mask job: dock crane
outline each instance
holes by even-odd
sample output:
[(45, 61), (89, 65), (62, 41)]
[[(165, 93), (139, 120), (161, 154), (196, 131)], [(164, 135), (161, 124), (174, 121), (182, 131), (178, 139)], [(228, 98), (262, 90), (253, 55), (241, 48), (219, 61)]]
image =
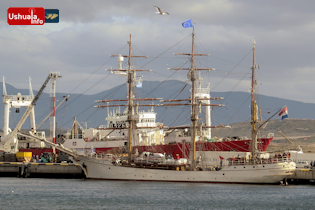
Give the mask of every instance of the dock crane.
[(28, 116), (31, 112), (40, 96), (50, 79), (55, 77), (56, 73), (52, 72), (50, 72), (47, 78), (38, 92), (25, 112), (16, 126), (12, 132), (7, 135), (3, 136), (0, 141), (0, 150), (11, 153), (15, 153), (18, 152), (18, 144), (17, 135)]

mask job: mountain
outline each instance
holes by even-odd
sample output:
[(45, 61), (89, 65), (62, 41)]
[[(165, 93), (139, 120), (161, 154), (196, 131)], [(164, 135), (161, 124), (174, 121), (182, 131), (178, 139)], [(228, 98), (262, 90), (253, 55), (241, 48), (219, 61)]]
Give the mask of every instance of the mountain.
[[(107, 114), (107, 108), (95, 108), (95, 100), (126, 99), (126, 85), (124, 84), (112, 88), (93, 95), (71, 94), (68, 101), (61, 105), (56, 112), (56, 118), (57, 128), (67, 129), (71, 128), (75, 116), (82, 126), (86, 123), (88, 127), (96, 127), (106, 123), (105, 118)], [(218, 104), (224, 104), (224, 107), (212, 107), (212, 125), (225, 124), (230, 124), (238, 122), (249, 122), (250, 116), (250, 94), (245, 92), (212, 92), (210, 97), (224, 97), (223, 101), (211, 101), (211, 103)], [(176, 80), (163, 81), (165, 82), (153, 81), (144, 81), (141, 88), (135, 88), (135, 95), (140, 98), (187, 99), (189, 98), (191, 86), (183, 82)], [(262, 109), (263, 120), (267, 119), (278, 110), (285, 105), (288, 107), (289, 114), (289, 118), (302, 119), (315, 119), (315, 104), (296, 101), (261, 95), (259, 105)], [(172, 126), (186, 124), (190, 124), (190, 108), (183, 106), (172, 107), (153, 107), (157, 114), (157, 122), (162, 122), (167, 126)], [(50, 106), (50, 100), (49, 93), (42, 93), (35, 107), (36, 123), (38, 124), (49, 114)], [(18, 114), (12, 108), (10, 119), (10, 126), (13, 130), (26, 109), (21, 107)], [(27, 96), (30, 90), (24, 89), (15, 89), (12, 85), (6, 84), (7, 93), (14, 95), (20, 93)], [(63, 96), (69, 95), (66, 93), (56, 93), (56, 106), (63, 100)], [(40, 129), (49, 128), (49, 119)], [(29, 118), (21, 128), (29, 128)], [(0, 119), (4, 119), (4, 111), (0, 111)], [(4, 106), (1, 102), (0, 110), (4, 110)], [(0, 127), (3, 128), (3, 121), (0, 121)], [(271, 119), (279, 120), (277, 115)], [(34, 90), (34, 95), (38, 92)], [(146, 109), (151, 109), (151, 107), (147, 107)], [(97, 104), (102, 106), (102, 103)], [(123, 104), (124, 102), (118, 103)]]

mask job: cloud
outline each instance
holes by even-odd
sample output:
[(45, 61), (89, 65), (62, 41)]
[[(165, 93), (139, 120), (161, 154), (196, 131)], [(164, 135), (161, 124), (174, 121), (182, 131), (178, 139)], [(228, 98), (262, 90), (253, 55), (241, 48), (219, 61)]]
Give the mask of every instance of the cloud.
[[(133, 53), (137, 55), (148, 55), (148, 59), (138, 59), (134, 61), (135, 68), (150, 69), (154, 72), (144, 74), (144, 79), (151, 80), (163, 80), (167, 78), (178, 79), (182, 81), (187, 81), (187, 72), (175, 72), (166, 69), (170, 67), (187, 66), (188, 57), (172, 55), (176, 52), (191, 52), (191, 29), (184, 29), (180, 24), (189, 19), (194, 19), (196, 34), (196, 52), (212, 54), (209, 58), (201, 58), (197, 64), (205, 67), (214, 68), (218, 71), (206, 73), (207, 80), (216, 91), (224, 91), (230, 88), (247, 92), (250, 78), (247, 74), (252, 64), (252, 38), (256, 39), (256, 62), (260, 65), (259, 76), (259, 82), (263, 82), (263, 91), (265, 95), (281, 96), (306, 102), (315, 102), (311, 95), (312, 84), (310, 78), (314, 78), (314, 70), (315, 63), (312, 57), (314, 47), (315, 21), (313, 10), (315, 2), (305, 1), (301, 2), (291, 1), (256, 1), (244, 0), (240, 1), (220, 0), (180, 1), (180, 7), (176, 2), (165, 1), (153, 2), (171, 14), (166, 16), (156, 15), (153, 3), (144, 0), (132, 1), (127, 0), (119, 1), (56, 1), (4, 1), (0, 7), (1, 14), (0, 25), (1, 29), (0, 40), (1, 47), (0, 51), (1, 73), (7, 78), (7, 82), (18, 88), (25, 88), (24, 81), (28, 76), (32, 76), (34, 89), (38, 89), (41, 85), (49, 71), (60, 71), (63, 76), (57, 84), (63, 92), (69, 91), (95, 93), (118, 84), (112, 81), (98, 82), (109, 73), (105, 69), (116, 68), (118, 64), (116, 60), (110, 57), (111, 54), (128, 54), (127, 40), (132, 33)], [(46, 24), (42, 26), (9, 26), (6, 22), (6, 8), (18, 6), (40, 6), (46, 8), (55, 8), (60, 10), (60, 22), (56, 24)], [(123, 79), (115, 76), (119, 83), (124, 83)], [(84, 82), (84, 84), (76, 89), (77, 85)]]

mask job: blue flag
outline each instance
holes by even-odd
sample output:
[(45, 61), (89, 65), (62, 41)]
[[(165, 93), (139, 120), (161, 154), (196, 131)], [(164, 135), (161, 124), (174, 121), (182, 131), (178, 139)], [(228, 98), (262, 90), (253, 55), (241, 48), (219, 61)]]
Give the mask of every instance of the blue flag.
[(136, 84), (137, 89), (138, 88), (142, 88), (142, 83), (140, 82)]
[(183, 22), (182, 25), (184, 28), (193, 27), (193, 24), (191, 18), (190, 20)]

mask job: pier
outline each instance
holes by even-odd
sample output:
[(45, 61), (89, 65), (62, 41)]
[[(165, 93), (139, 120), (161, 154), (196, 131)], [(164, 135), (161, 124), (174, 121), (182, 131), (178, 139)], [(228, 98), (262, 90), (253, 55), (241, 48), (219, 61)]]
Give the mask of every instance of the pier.
[(41, 178), (85, 178), (84, 174), (81, 168), (78, 164), (68, 163), (37, 163), (31, 162), (33, 163), (19, 162), (0, 162), (0, 176), (3, 177), (15, 177), (13, 176), (24, 178), (36, 178), (34, 177)]
[(288, 178), (288, 182), (292, 184), (315, 184), (315, 171), (312, 167), (312, 169), (300, 169), (295, 171), (292, 176)]

